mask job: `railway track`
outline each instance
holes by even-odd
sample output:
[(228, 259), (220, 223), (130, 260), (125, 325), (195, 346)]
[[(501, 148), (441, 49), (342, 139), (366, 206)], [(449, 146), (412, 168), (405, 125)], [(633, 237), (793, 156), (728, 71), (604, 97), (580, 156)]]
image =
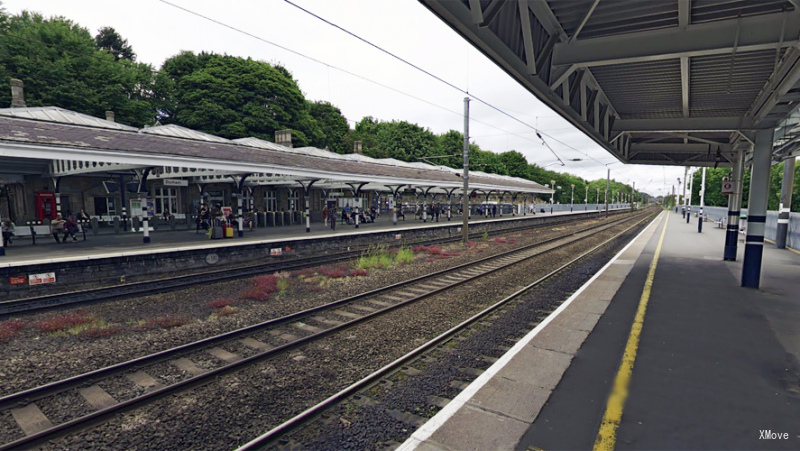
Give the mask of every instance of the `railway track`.
[[(654, 216), (648, 216), (632, 225), (613, 237), (592, 248), (464, 321), (369, 375), (238, 448), (234, 451), (277, 450), (291, 450), (304, 449), (309, 440), (325, 440), (313, 431), (304, 431), (319, 423), (323, 429), (339, 416), (331, 412), (335, 407), (350, 403), (360, 406), (374, 406), (380, 403), (369, 390), (381, 385), (381, 391), (392, 385), (393, 376), (399, 373), (403, 375), (402, 379), (419, 373), (415, 366), (424, 367), (428, 362), (428, 355), (433, 351), (443, 351), (446, 344), (461, 339), (465, 340), (475, 332), (474, 327), (480, 323), (481, 327), (485, 328), (495, 320), (491, 318), (521, 302), (521, 297), (619, 238)], [(394, 416), (420, 426), (426, 420), (410, 412), (402, 412), (394, 411)], [(451, 400), (429, 395), (433, 402), (443, 407)], [(555, 310), (555, 306), (552, 310), (541, 311), (540, 321)], [(453, 381), (459, 385), (466, 385), (464, 381)], [(486, 360), (493, 361), (497, 359), (486, 356)], [(473, 369), (467, 369), (479, 373), (483, 371)], [(328, 442), (329, 446), (337, 446)]]
[[(507, 268), (534, 257), (581, 241), (595, 234), (631, 220), (627, 217), (573, 232), (548, 240), (354, 296), (349, 297), (318, 307), (101, 369), (0, 398), (0, 412), (9, 412), (27, 436), (1, 446), (0, 450), (31, 446), (104, 420), (121, 412), (151, 403), (166, 396), (211, 382), (217, 377), (234, 372), (254, 363), (272, 358), (436, 294)], [(37, 405), (37, 401), (77, 395), (95, 410), (89, 413), (55, 424), (48, 419)], [(125, 379), (140, 391), (125, 399), (117, 399), (105, 391), (101, 386), (115, 378)], [(227, 351), (220, 346), (235, 341), (253, 350), (253, 354), (245, 357)], [(174, 372), (174, 368), (180, 369), (183, 376), (170, 385), (159, 382), (168, 379), (164, 372)], [(269, 346), (262, 337), (273, 337), (286, 344), (275, 347)], [(216, 362), (209, 366), (209, 360)]]
[[(309, 267), (340, 263), (358, 258), (365, 249), (355, 249), (321, 256), (316, 256), (200, 272), (179, 276), (135, 282), (111, 286), (0, 302), (0, 319), (11, 314), (21, 314), (72, 305), (101, 302), (127, 297), (142, 296), (173, 291), (197, 285), (235, 280), (278, 271), (292, 271)], [(488, 232), (490, 236), (575, 222), (575, 217), (550, 221), (540, 224), (506, 228)], [(460, 241), (460, 237), (449, 237), (410, 243), (393, 243), (393, 247), (408, 245), (424, 245), (441, 244)], [(470, 238), (476, 239), (482, 236), (482, 232), (470, 234)]]

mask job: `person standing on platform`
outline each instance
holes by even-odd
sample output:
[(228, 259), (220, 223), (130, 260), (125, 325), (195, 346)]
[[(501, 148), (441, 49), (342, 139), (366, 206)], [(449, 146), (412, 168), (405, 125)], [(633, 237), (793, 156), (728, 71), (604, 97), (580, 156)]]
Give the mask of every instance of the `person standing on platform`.
[(335, 227), (337, 219), (337, 214), (335, 205), (331, 205), (330, 209), (329, 209), (328, 213), (330, 220), (330, 226), (331, 230), (335, 231)]
[(81, 223), (83, 223), (83, 227), (90, 229), (91, 229), (90, 217), (85, 211), (82, 207), (77, 215), (76, 220)]
[(207, 230), (209, 226), (209, 221), (210, 217), (209, 210), (206, 204), (202, 204), (199, 208), (197, 218), (197, 224), (196, 233), (199, 233), (200, 228)]
[(497, 206), (496, 204), (492, 206), (492, 218), (495, 218), (497, 213)]
[(59, 234), (64, 232), (64, 225), (66, 222), (59, 213), (50, 223), (50, 230), (52, 235), (57, 243), (62, 243), (58, 236)]
[(4, 220), (0, 226), (2, 233), (3, 246), (6, 247), (12, 244), (11, 238), (14, 236), (15, 228), (14, 224), (9, 220)]

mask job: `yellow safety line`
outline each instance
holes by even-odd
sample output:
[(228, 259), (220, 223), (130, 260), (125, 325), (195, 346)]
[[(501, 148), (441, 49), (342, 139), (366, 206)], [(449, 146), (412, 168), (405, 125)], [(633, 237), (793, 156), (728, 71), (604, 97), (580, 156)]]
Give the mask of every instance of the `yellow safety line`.
[(663, 229), (649, 269), (630, 334), (624, 350), (623, 358), (615, 378), (614, 383), (593, 448), (594, 451), (607, 450), (614, 450), (616, 441), (617, 431), (621, 422), (624, 404), (628, 394), (628, 390), (638, 347), (644, 319), (652, 288), (657, 263), (664, 239), (668, 221), (670, 215), (667, 214)]
[[(800, 255), (800, 251), (798, 250), (796, 250), (787, 246), (785, 249), (797, 254)], [(765, 238), (764, 239), (765, 241), (771, 243), (771, 244), (775, 244), (775, 241)]]

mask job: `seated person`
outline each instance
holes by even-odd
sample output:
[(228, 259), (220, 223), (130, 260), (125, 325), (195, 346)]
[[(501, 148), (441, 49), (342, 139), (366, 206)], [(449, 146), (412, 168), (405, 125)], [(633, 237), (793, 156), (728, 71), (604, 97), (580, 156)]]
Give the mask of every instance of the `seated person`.
[(66, 222), (59, 213), (50, 223), (50, 231), (57, 243), (62, 243), (58, 236), (60, 233), (64, 232), (65, 228), (64, 224), (67, 223)]
[(62, 239), (62, 243), (67, 243), (67, 237), (71, 235), (73, 242), (77, 242), (76, 234), (78, 231), (78, 225), (74, 217), (70, 216), (64, 225), (64, 233)]

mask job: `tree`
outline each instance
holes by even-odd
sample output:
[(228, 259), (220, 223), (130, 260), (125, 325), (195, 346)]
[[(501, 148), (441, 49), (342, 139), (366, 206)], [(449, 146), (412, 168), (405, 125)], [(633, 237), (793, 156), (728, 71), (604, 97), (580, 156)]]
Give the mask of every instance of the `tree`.
[[(18, 15), (8, 17), (5, 23), (5, 33), (0, 34), (0, 81), (7, 85), (11, 77), (23, 79), (25, 86), (25, 101), (30, 106), (57, 106), (98, 117), (104, 117), (104, 110), (114, 110), (119, 122), (139, 126), (152, 122), (155, 115), (151, 102), (154, 77), (151, 66), (126, 60), (117, 61), (108, 52), (98, 49), (88, 30), (61, 16), (45, 19), (42, 15), (25, 11)], [(3, 88), (0, 92), (0, 106), (10, 105), (10, 91)]]
[(321, 129), (324, 138), (319, 142), (312, 142), (312, 145), (322, 148), (326, 147), (335, 152), (342, 154), (351, 153), (353, 148), (352, 143), (348, 139), (351, 130), (346, 119), (342, 114), (339, 108), (332, 105), (328, 102), (319, 101), (317, 102), (307, 102), (306, 107), (310, 115), (316, 122)]
[(276, 130), (292, 129), (293, 145), (300, 147), (324, 142), (326, 138), (323, 130), (308, 110), (306, 101), (296, 82), (286, 68), (251, 59), (210, 53), (183, 52), (164, 61), (162, 72), (171, 80), (161, 82), (161, 89), (168, 90), (172, 85), (174, 94), (163, 107), (164, 122), (173, 122), (183, 126), (232, 139), (252, 136), (272, 140)]
[(113, 55), (116, 61), (123, 59), (133, 62), (135, 61), (136, 55), (126, 39), (124, 39), (111, 27), (102, 27), (95, 38), (97, 48), (108, 52)]

